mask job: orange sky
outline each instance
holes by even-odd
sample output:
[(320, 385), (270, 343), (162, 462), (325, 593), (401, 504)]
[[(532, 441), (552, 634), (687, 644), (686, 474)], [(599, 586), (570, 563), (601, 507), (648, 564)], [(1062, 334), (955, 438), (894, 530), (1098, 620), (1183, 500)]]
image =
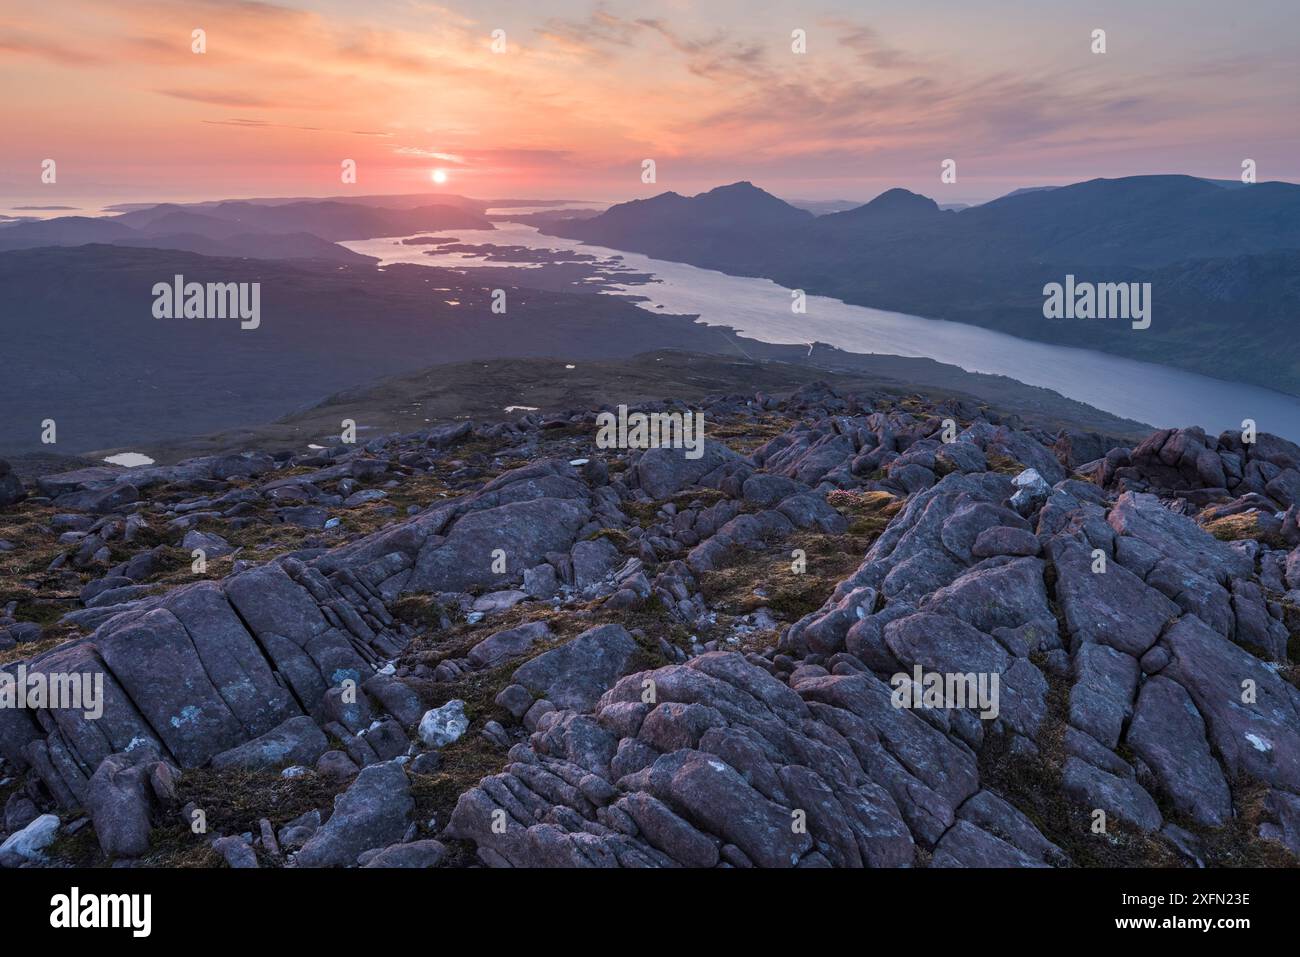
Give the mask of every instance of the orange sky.
[[(298, 4), (100, 0), (0, 1), (0, 198), (4, 203), (106, 201), (432, 190), (431, 169), (447, 170), (446, 190), (481, 197), (570, 197), (617, 200), (673, 189), (688, 193), (743, 178), (790, 197), (864, 199), (897, 184), (952, 202), (980, 199), (1022, 186), (1149, 171), (1234, 178), (1244, 157), (1258, 161), (1261, 179), (1300, 179), (1300, 84), (1295, 83), (1300, 3), (1258, 0), (1244, 10), (1221, 3), (1180, 2), (1057, 4), (938, 0), (883, 4), (739, 2), (495, 2), (437, 4), (408, 0)], [(958, 184), (939, 186), (939, 163), (950, 156), (958, 161)], [(40, 185), (40, 162), (57, 160), (58, 184)], [(1090, 53), (1090, 32), (1107, 28), (1108, 53)], [(339, 182), (344, 158), (359, 164), (356, 187)], [(639, 181), (643, 158), (657, 160), (658, 184)], [(808, 54), (791, 53), (790, 32), (807, 30)], [(191, 30), (206, 30), (207, 53), (191, 52)], [(491, 50), (492, 30), (506, 30), (506, 52)]]

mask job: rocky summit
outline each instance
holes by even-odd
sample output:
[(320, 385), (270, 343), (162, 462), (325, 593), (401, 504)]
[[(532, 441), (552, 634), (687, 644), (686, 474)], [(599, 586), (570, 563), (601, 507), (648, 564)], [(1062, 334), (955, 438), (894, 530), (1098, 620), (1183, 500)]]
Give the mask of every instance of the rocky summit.
[(299, 453), (250, 452), (127, 469), (105, 466), (25, 478), (0, 463), (0, 755), (0, 866), (91, 865), (277, 867), (930, 867), (1207, 866), (1300, 863), (1300, 647), (1300, 447), (1272, 436), (1163, 429), (1133, 446), (1092, 432), (1042, 430), (973, 402), (837, 391), (814, 382), (788, 395), (729, 395), (637, 405), (632, 411), (704, 414), (704, 448), (597, 449), (597, 408), (476, 426), (468, 421)]

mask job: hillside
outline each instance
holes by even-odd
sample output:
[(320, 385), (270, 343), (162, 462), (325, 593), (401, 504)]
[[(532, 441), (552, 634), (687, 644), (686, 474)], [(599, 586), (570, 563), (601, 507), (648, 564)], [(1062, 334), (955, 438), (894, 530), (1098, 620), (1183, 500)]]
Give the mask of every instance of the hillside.
[[(766, 277), (788, 287), (871, 307), (969, 323), (1027, 338), (1104, 351), (1300, 395), (1300, 343), (1286, 331), (1300, 303), (1300, 185), (1265, 182), (1236, 190), (1188, 176), (1139, 176), (1016, 193), (960, 212), (941, 210), (933, 200), (896, 188), (857, 208), (799, 221), (789, 216), (772, 225), (752, 214), (741, 228), (715, 233), (703, 210), (715, 194), (738, 189), (747, 208), (770, 209), (779, 201), (744, 183), (688, 199), (671, 194), (617, 207), (597, 217), (541, 226), (544, 232), (741, 275)], [(1152, 283), (1153, 321), (1149, 330), (1131, 330), (1126, 322), (1054, 322), (1043, 319), (1043, 287), (1069, 275), (1086, 282)], [(1213, 276), (1213, 294), (1205, 294), (1208, 276)]]
[[(126, 469), (103, 466), (21, 480), (0, 463), (0, 666), (7, 675), (102, 675), (102, 714), (65, 709), (40, 724), (24, 709), (0, 708), (0, 798), (5, 805), (0, 866), (463, 867), (1138, 867), (1292, 865), (1300, 859), (1300, 698), (1294, 661), (1300, 636), (1300, 447), (1262, 434), (1254, 444), (1193, 429), (1156, 431), (1133, 445), (1082, 431), (1047, 432), (968, 400), (845, 390), (809, 380), (793, 388), (633, 403), (633, 412), (703, 414), (702, 451), (598, 447), (596, 406), (530, 413), (494, 423), (440, 422), (409, 431)], [(969, 674), (973, 697), (899, 700), (902, 688)]]

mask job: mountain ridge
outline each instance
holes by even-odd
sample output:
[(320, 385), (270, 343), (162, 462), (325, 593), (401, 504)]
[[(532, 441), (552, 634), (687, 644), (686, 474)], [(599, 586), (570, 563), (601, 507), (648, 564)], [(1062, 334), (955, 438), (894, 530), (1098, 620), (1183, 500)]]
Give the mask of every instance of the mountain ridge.
[[(1191, 176), (1159, 175), (1090, 180), (1066, 186), (1017, 192), (959, 212), (940, 211), (934, 200), (905, 190), (889, 190), (859, 207), (773, 228), (756, 221), (722, 234), (693, 228), (688, 207), (674, 200), (675, 218), (645, 219), (639, 207), (628, 203), (618, 214), (542, 225), (542, 232), (740, 275), (768, 278), (784, 286), (861, 305), (972, 324), (1026, 338), (1095, 349), (1300, 394), (1300, 342), (1286, 333), (1282, 317), (1300, 312), (1300, 284), (1278, 280), (1269, 286), (1281, 298), (1259, 301), (1244, 284), (1225, 276), (1213, 305), (1191, 295), (1175, 279), (1229, 263), (1243, 275), (1268, 270), (1300, 252), (1300, 185), (1272, 181), (1235, 189)], [(1107, 324), (1049, 324), (1042, 314), (1042, 288), (1070, 274), (1098, 282), (1152, 282), (1157, 314), (1151, 329), (1128, 335)], [(1260, 257), (1258, 265), (1240, 257)]]

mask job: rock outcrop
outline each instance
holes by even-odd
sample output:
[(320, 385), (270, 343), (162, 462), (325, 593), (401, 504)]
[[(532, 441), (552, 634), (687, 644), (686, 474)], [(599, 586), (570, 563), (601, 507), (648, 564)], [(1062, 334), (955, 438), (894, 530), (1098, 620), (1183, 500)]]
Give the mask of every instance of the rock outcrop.
[[(466, 424), (293, 455), (218, 456), (144, 469), (94, 468), (38, 478), (34, 495), (18, 503), (0, 466), (0, 502), (40, 517), (25, 547), (55, 555), (31, 591), (58, 623), (20, 621), (18, 602), (0, 610), (0, 648), (9, 682), (98, 688), (98, 699), (0, 710), (0, 754), (22, 785), (5, 810), (5, 861), (39, 864), (60, 823), (49, 811), (87, 814), (105, 859), (150, 857), (155, 831), (187, 825), (197, 809), (186, 783), (216, 774), (329, 788), (335, 799), (287, 819), (269, 806), (243, 830), (204, 837), (215, 857), (233, 866), (613, 866), (766, 867), (1055, 866), (1090, 863), (1097, 821), (1128, 836), (1136, 864), (1198, 859), (1201, 837), (1246, 819), (1255, 854), (1300, 854), (1300, 697), (1290, 659), (1300, 616), (1300, 448), (1269, 435), (1209, 438), (1197, 429), (1159, 431), (1130, 449), (1090, 433), (1039, 431), (957, 403), (903, 411), (880, 396), (840, 396), (816, 383), (787, 398), (719, 396), (705, 402), (706, 420), (765, 435), (758, 446), (709, 440), (698, 460), (672, 448), (593, 452), (594, 412), (475, 428)], [(445, 804), (425, 805), (446, 754), (475, 771)]]

